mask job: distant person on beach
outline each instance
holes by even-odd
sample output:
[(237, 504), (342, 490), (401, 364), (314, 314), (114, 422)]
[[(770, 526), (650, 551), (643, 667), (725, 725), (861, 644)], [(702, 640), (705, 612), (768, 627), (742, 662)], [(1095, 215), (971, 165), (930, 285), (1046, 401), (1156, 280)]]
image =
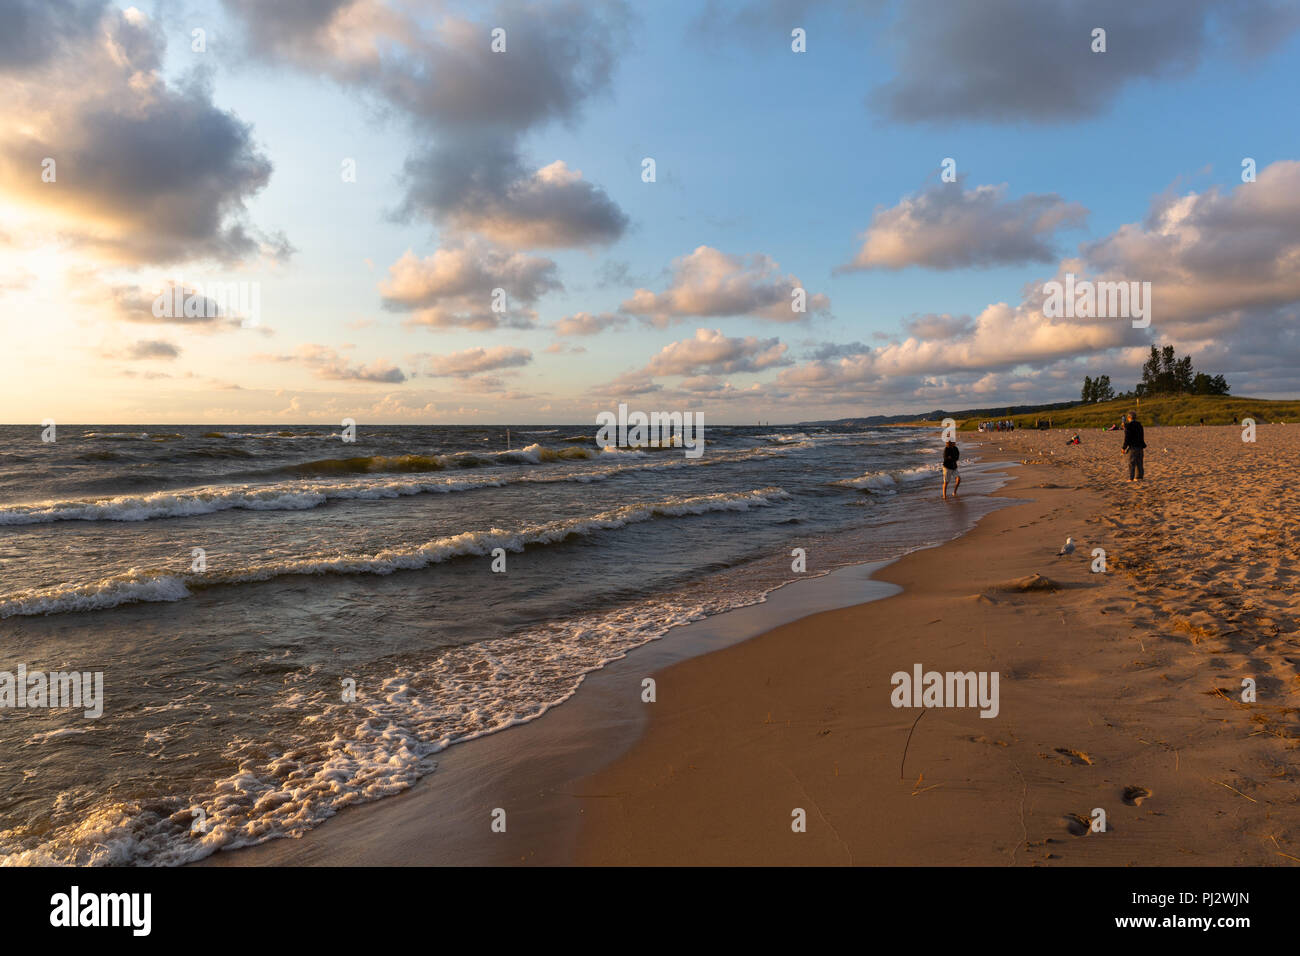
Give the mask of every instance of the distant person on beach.
[(953, 493), (956, 498), (961, 478), (957, 471), (960, 454), (957, 444), (953, 441), (947, 441), (943, 456), (943, 499), (946, 500), (950, 476), (954, 481)]
[(1137, 421), (1135, 413), (1130, 411), (1126, 416), (1124, 427), (1124, 440), (1121, 452), (1126, 458), (1129, 480), (1142, 480), (1144, 476), (1143, 461), (1143, 455), (1145, 447), (1144, 434), (1142, 425)]

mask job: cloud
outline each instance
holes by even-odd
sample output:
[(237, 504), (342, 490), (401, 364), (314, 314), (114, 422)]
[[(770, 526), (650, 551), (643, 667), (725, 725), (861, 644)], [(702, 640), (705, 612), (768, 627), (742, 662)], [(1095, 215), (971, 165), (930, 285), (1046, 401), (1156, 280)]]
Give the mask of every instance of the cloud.
[(809, 357), (815, 360), (824, 360), (865, 353), (870, 351), (871, 347), (859, 342), (850, 343), (821, 343), (810, 353)]
[(474, 169), (462, 169), (457, 164), (465, 159), (458, 143), (449, 156), (445, 150), (408, 160), (405, 167), (409, 190), (404, 210), (424, 213), (434, 222), (444, 222), (455, 230), (477, 233), (512, 248), (577, 247), (609, 243), (619, 238), (627, 227), (627, 217), (601, 189), (583, 180), (581, 171), (571, 170), (560, 159), (529, 174), (513, 162), (491, 167), (491, 161), (502, 157), (473, 157)]
[(1197, 368), (1228, 376), (1249, 372), (1252, 391), (1295, 391), (1300, 355), (1300, 162), (1287, 160), (1263, 168), (1254, 183), (1156, 197), (1144, 222), (1125, 224), (1111, 234), (1081, 247), (1079, 256), (1060, 261), (1052, 280), (1061, 282), (1069, 271), (1079, 280), (1151, 282), (1152, 328), (1139, 331), (1123, 318), (1073, 319), (1044, 317), (1042, 282), (1029, 283), (1019, 304), (992, 303), (975, 315), (925, 314), (904, 321), (905, 339), (870, 349), (823, 346), (809, 362), (781, 370), (776, 381), (799, 401), (842, 405), (845, 400), (912, 400), (938, 403), (950, 408), (958, 401), (991, 402), (1015, 396), (1037, 401), (1074, 397), (1083, 374), (1136, 374), (1151, 343), (1168, 343), (1193, 356)]
[(288, 60), (304, 66), (324, 68), (326, 58), (333, 57), (342, 68), (355, 69), (377, 60), (380, 52), (376, 41), (385, 36), (396, 39), (402, 24), (400, 16), (386, 16), (386, 8), (382, 4), (347, 0), (224, 0), (225, 7), (249, 24), (247, 40), (255, 51), (265, 56)]
[[(621, 399), (641, 395), (661, 393), (665, 392), (664, 386), (654, 381), (648, 371), (642, 369), (625, 373), (606, 384), (593, 386), (589, 391), (593, 396), (617, 396)], [(603, 404), (608, 404), (607, 398), (602, 398)]]
[[(202, 287), (169, 280), (153, 290), (133, 285), (116, 285), (103, 289), (97, 286), (81, 292), (80, 299), (90, 302), (106, 301), (113, 318), (126, 322), (175, 326), (201, 332), (227, 331), (243, 328), (244, 317), (238, 313), (237, 295), (224, 301), (203, 294)], [(155, 315), (155, 305), (161, 301), (168, 309), (172, 314)], [(255, 330), (264, 335), (274, 334), (269, 327), (258, 325)], [(94, 281), (90, 276), (83, 276), (77, 281)]]
[(599, 334), (605, 330), (625, 326), (629, 320), (627, 316), (610, 313), (602, 313), (595, 315), (584, 312), (579, 312), (556, 321), (554, 328), (557, 334), (563, 336), (587, 336)]
[(105, 7), (105, 0), (8, 0), (0, 9), (0, 73), (33, 68), (73, 49), (93, 35)]
[(442, 355), (428, 357), (426, 365), (427, 374), (438, 377), (466, 377), (505, 368), (516, 368), (529, 364), (533, 358), (532, 352), (526, 349), (503, 346), (486, 348), (479, 347)]
[(8, 273), (0, 273), (0, 297), (9, 292), (21, 291), (30, 288), (37, 277), (28, 270), (20, 268)]
[(406, 381), (406, 376), (401, 370), (380, 358), (368, 366), (351, 365), (334, 349), (320, 344), (305, 344), (298, 347), (293, 355), (269, 356), (256, 356), (262, 360), (298, 364), (312, 371), (318, 378), (327, 380), (390, 383), (400, 383)]
[(721, 381), (712, 376), (703, 375), (683, 380), (674, 394), (680, 396), (684, 401), (699, 402), (707, 401), (711, 405), (723, 402), (759, 401), (766, 404), (772, 397), (772, 391), (760, 383), (755, 383), (743, 388), (739, 388), (729, 382)]
[(1009, 200), (1005, 184), (964, 189), (960, 182), (936, 185), (915, 196), (905, 198), (895, 207), (877, 209), (862, 239), (858, 254), (841, 270), (902, 269), (912, 265), (942, 270), (1053, 261), (1052, 239), (1059, 229), (1082, 226), (1088, 211), (1078, 203), (1068, 203), (1057, 194), (1032, 194)]
[(949, 314), (935, 314), (934, 313), (911, 317), (903, 322), (903, 327), (909, 335), (919, 339), (951, 339), (967, 337), (975, 331), (975, 323), (969, 315), (953, 316)]
[[(883, 384), (890, 379), (914, 376), (929, 377), (958, 373), (997, 371), (1102, 351), (1144, 341), (1142, 334), (1127, 321), (1114, 319), (1048, 319), (1033, 303), (1026, 301), (1015, 307), (1002, 303), (991, 304), (969, 323), (950, 323), (940, 338), (911, 337), (863, 352), (811, 362), (783, 371), (777, 379), (781, 385), (830, 390)], [(943, 332), (942, 324), (922, 322), (923, 332)]]
[(479, 240), (453, 241), (421, 260), (409, 250), (390, 267), (388, 277), (379, 284), (385, 310), (412, 313), (406, 324), (434, 329), (463, 328), (482, 331), (501, 327), (532, 328), (538, 314), (531, 308), (544, 293), (562, 288), (552, 259), (503, 250)]
[[(442, 11), (429, 18), (410, 15), (399, 5), (373, 0), (329, 0), (315, 5), (274, 0), (226, 0), (226, 6), (246, 23), (250, 46), (264, 58), (331, 75), (342, 83), (368, 92), (407, 119), (421, 140), (404, 165), (406, 194), (399, 210), (403, 216), (420, 216), (450, 228), (477, 233), (510, 247), (585, 247), (613, 242), (626, 230), (628, 218), (603, 191), (559, 160), (536, 168), (521, 156), (524, 135), (555, 122), (575, 123), (586, 100), (609, 85), (614, 65), (627, 40), (630, 13), (621, 1), (602, 4), (500, 2), (476, 22)], [(505, 29), (506, 52), (493, 52), (491, 30)]]
[[(16, 23), (18, 41), (8, 37), (0, 46), (0, 125), (8, 130), (0, 145), (0, 182), (4, 183), (3, 199), (36, 213), (43, 225), (104, 261), (125, 265), (207, 259), (231, 262), (262, 254), (283, 259), (292, 251), (284, 237), (261, 235), (245, 221), (245, 203), (268, 183), (273, 165), (256, 148), (249, 125), (214, 105), (208, 88), (197, 75), (175, 87), (159, 75), (166, 46), (161, 29), (133, 7), (124, 11), (98, 4), (62, 2), (52, 6), (19, 0), (6, 4), (0, 20), (0, 37)], [(53, 160), (54, 181), (42, 181), (45, 159)]]
[(1241, 320), (1248, 312), (1255, 321), (1258, 313), (1300, 303), (1300, 161), (1278, 161), (1260, 170), (1255, 183), (1242, 183), (1227, 191), (1214, 187), (1200, 194), (1162, 195), (1153, 202), (1145, 222), (1125, 224), (1112, 234), (1080, 248), (1083, 264), (1103, 277), (1152, 282), (1154, 323), (1160, 330), (1185, 335), (1249, 334), (1249, 326)]
[[(1207, 0), (1151, 0), (1137, 5), (1128, 0), (985, 0), (979, 3), (951, 5), (939, 13), (931, 3), (903, 3), (891, 28), (892, 47), (897, 50), (895, 76), (872, 93), (871, 102), (892, 118), (907, 121), (944, 121), (955, 120), (1067, 122), (1100, 114), (1134, 81), (1189, 75), (1220, 37), (1248, 56), (1267, 52), (1300, 26), (1300, 10), (1281, 0), (1241, 0), (1228, 4)], [(1106, 53), (1091, 52), (1093, 28), (1106, 28)]]
[(671, 343), (654, 356), (645, 368), (645, 372), (651, 375), (731, 374), (745, 372), (757, 372), (766, 369), (790, 364), (785, 355), (788, 347), (777, 338), (760, 339), (756, 337), (734, 338), (724, 336), (720, 330), (697, 329), (694, 337)]
[(173, 360), (179, 357), (181, 350), (177, 345), (161, 340), (142, 340), (133, 344), (122, 357), (132, 360), (160, 359)]
[(806, 294), (806, 313), (794, 312), (792, 291), (803, 286), (797, 276), (780, 274), (778, 264), (766, 255), (732, 256), (707, 246), (700, 246), (688, 255), (674, 260), (670, 286), (659, 294), (642, 288), (620, 306), (621, 311), (636, 316), (657, 327), (666, 327), (690, 317), (749, 316), (779, 322), (805, 321), (809, 314), (826, 313), (831, 301), (823, 294)]

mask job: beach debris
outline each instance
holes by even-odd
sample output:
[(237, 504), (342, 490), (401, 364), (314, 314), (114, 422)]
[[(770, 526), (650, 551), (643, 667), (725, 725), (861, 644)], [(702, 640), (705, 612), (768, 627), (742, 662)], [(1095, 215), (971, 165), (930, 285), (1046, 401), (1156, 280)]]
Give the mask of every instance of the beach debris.
[(1069, 555), (1073, 553), (1075, 549), (1075, 545), (1072, 537), (1068, 537), (1062, 549), (1058, 553), (1058, 555)]
[(1051, 579), (1036, 573), (999, 585), (998, 590), (1010, 592), (1055, 591), (1060, 586)]
[(942, 783), (933, 784), (923, 787), (921, 785), (923, 778), (923, 774), (918, 777), (917, 781), (913, 786), (911, 796), (916, 796), (934, 789), (941, 787)]
[(1229, 784), (1210, 778), (1204, 778), (1212, 782), (1218, 784), (1254, 803), (1258, 803), (1258, 801), (1234, 787), (1230, 786)]
[(912, 735), (917, 725), (926, 712), (926, 709), (921, 709), (913, 723), (909, 731), (900, 763), (900, 780), (905, 780), (905, 775), (904, 769), (907, 753)]

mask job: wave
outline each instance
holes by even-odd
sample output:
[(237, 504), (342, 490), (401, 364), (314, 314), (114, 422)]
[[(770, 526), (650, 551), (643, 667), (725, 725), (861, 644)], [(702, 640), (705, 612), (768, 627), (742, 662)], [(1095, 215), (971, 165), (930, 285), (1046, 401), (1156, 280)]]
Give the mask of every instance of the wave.
[(343, 459), (323, 459), (290, 465), (275, 469), (275, 473), (309, 475), (332, 474), (360, 474), (380, 472), (401, 473), (439, 471), (449, 467), (449, 459), (445, 456), (412, 455), (397, 456), (366, 456)]
[(149, 432), (127, 433), (111, 433), (87, 432), (81, 436), (83, 440), (136, 441), (152, 441), (157, 442), (162, 441), (183, 440), (186, 436), (179, 433), (153, 433)]
[(388, 574), (403, 570), (416, 570), (464, 556), (490, 554), (498, 548), (517, 553), (530, 546), (546, 545), (659, 518), (685, 516), (770, 506), (793, 497), (783, 489), (771, 487), (744, 492), (668, 498), (658, 502), (627, 505), (590, 516), (527, 526), (514, 531), (495, 528), (443, 537), (413, 547), (388, 549), (372, 554), (349, 555), (323, 554), (221, 571), (174, 573), (136, 569), (90, 584), (25, 590), (0, 598), (0, 618), (98, 610), (139, 602), (173, 602), (192, 596), (191, 588), (258, 582), (292, 575), (353, 574)]
[(872, 492), (895, 493), (899, 484), (934, 476), (938, 472), (934, 466), (928, 465), (890, 471), (868, 472), (858, 477), (830, 482), (831, 486), (850, 488)]
[(507, 464), (540, 464), (573, 460), (589, 460), (597, 457), (601, 453), (593, 449), (574, 447), (551, 449), (538, 444), (532, 444), (522, 448), (492, 453), (478, 452), (464, 452), (439, 455), (363, 456), (344, 459), (323, 459), (290, 465), (277, 469), (277, 473), (307, 475), (330, 474), (407, 473), (440, 471), (452, 468), (471, 468)]
[(198, 516), (236, 509), (258, 511), (309, 510), (332, 500), (392, 498), (416, 494), (457, 491), (506, 484), (505, 480), (458, 481), (447, 479), (440, 482), (386, 482), (318, 484), (279, 483), (268, 485), (238, 485), (205, 487), (182, 491), (120, 496), (95, 500), (75, 500), (16, 506), (0, 509), (0, 526), (40, 524), (68, 520), (133, 522), (161, 518)]
[(340, 437), (339, 433), (315, 431), (305, 432), (282, 431), (272, 432), (226, 432), (212, 431), (203, 433), (200, 437), (206, 439), (229, 439), (233, 440), (244, 439), (290, 439), (310, 437), (322, 437), (336, 439)]
[(336, 481), (255, 483), (203, 486), (188, 489), (90, 499), (60, 500), (0, 507), (0, 526), (18, 526), (70, 521), (105, 521), (128, 522), (207, 515), (233, 510), (264, 511), (308, 511), (332, 501), (397, 499), (403, 497), (496, 488), (514, 484), (583, 483), (597, 482), (629, 473), (721, 464), (778, 456), (770, 449), (718, 453), (707, 459), (649, 460), (643, 452), (605, 449), (597, 455), (562, 455), (556, 460), (581, 459), (618, 460), (620, 464), (597, 464), (588, 468), (547, 475), (519, 474), (419, 480), (346, 478)]

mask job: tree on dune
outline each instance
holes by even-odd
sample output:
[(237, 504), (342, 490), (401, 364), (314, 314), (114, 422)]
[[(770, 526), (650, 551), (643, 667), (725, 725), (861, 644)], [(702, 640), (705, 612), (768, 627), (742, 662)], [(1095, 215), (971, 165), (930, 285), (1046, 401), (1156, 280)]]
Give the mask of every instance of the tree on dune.
[(1174, 345), (1159, 347), (1153, 345), (1147, 360), (1143, 365), (1141, 382), (1135, 387), (1134, 394), (1138, 397), (1187, 394), (1208, 395), (1227, 395), (1230, 387), (1222, 375), (1210, 376), (1204, 373), (1196, 373), (1193, 367), (1191, 356), (1177, 357)]
[(1082, 403), (1092, 403), (1108, 401), (1116, 397), (1108, 375), (1104, 375), (1094, 379), (1086, 375), (1082, 392)]

